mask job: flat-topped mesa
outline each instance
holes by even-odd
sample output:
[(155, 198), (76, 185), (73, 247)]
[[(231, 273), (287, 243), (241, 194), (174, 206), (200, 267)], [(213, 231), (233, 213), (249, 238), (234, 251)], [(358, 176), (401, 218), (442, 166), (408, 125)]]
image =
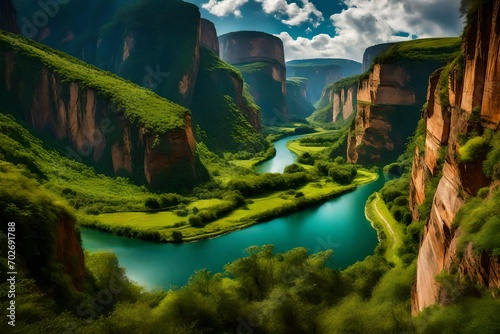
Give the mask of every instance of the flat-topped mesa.
[(267, 33), (250, 31), (240, 31), (223, 35), (219, 37), (220, 52), (221, 59), (233, 65), (239, 69), (243, 75), (245, 82), (249, 84), (249, 89), (257, 104), (261, 109), (263, 122), (267, 123), (280, 122), (286, 122), (288, 116), (286, 94), (286, 70), (285, 66), (283, 42), (278, 38)]
[(196, 145), (191, 126), (191, 118), (188, 110), (156, 95), (150, 91), (79, 61), (69, 56), (63, 56), (46, 47), (12, 34), (0, 33), (0, 72), (4, 76), (0, 82), (0, 91), (4, 92), (3, 104), (6, 110), (25, 120), (35, 129), (65, 144), (67, 156), (92, 165), (99, 172), (111, 175), (126, 176), (139, 184), (148, 184), (153, 189), (172, 191), (193, 187), (206, 178), (206, 172), (195, 153)]
[[(480, 238), (461, 240), (469, 231), (463, 229), (462, 224), (468, 222), (457, 221), (457, 213), (471, 197), (477, 196), (479, 189), (489, 187), (489, 194), (482, 202), (488, 200), (499, 185), (498, 176), (493, 173), (488, 177), (485, 173), (487, 154), (479, 150), (474, 153), (473, 159), (461, 159), (468, 141), (484, 138), (487, 132), (496, 136), (500, 122), (500, 100), (498, 94), (500, 83), (500, 0), (490, 0), (479, 5), (476, 13), (470, 13), (463, 39), (463, 62), (459, 57), (441, 72), (437, 72), (429, 78), (428, 106), (424, 116), (426, 124), (425, 155), (418, 154), (420, 163), (416, 163), (417, 153), (414, 162), (414, 167), (420, 170), (412, 176), (411, 184), (414, 194), (416, 205), (423, 201), (421, 194), (426, 194), (427, 182), (421, 182), (417, 174), (439, 175), (443, 172), (432, 200), (431, 212), (424, 231), (418, 255), (416, 280), (412, 289), (412, 313), (416, 314), (425, 308), (436, 303), (445, 304), (449, 298), (446, 293), (436, 281), (436, 275), (444, 272), (452, 274), (457, 272), (459, 281), (467, 280), (488, 288), (497, 297), (500, 286), (500, 258), (493, 255), (484, 244), (480, 250), (475, 243), (481, 242)], [(442, 168), (438, 164), (438, 152), (442, 152)], [(484, 235), (484, 227), (478, 227), (480, 231)], [(498, 169), (498, 160), (488, 162), (496, 164)]]
[(319, 100), (325, 87), (344, 78), (360, 74), (361, 72), (361, 64), (352, 60), (332, 58), (320, 58), (318, 59), (307, 59), (290, 61), (286, 63), (288, 77), (304, 77), (309, 79), (309, 101), (313, 103)]
[(219, 46), (219, 42), (217, 32), (214, 23), (206, 19), (201, 19), (201, 37), (200, 41), (201, 45), (207, 48), (213, 52), (218, 56), (220, 55)]
[(11, 0), (0, 0), (0, 29), (15, 33), (19, 33), (19, 29), (16, 20), (16, 11), (13, 5)]
[(239, 31), (226, 34), (219, 37), (220, 53), (221, 59), (231, 64), (235, 65), (252, 62), (276, 62), (284, 67), (285, 67), (285, 63), (283, 43), (280, 38), (274, 36), (263, 32), (251, 31)]
[(355, 128), (350, 135), (348, 153), (348, 161), (366, 164), (385, 163), (395, 160), (405, 149), (407, 139), (413, 132), (421, 115), (421, 108), (426, 100), (428, 79), (430, 74), (440, 67), (444, 65), (451, 55), (460, 49), (460, 38), (445, 38), (443, 39), (426, 39), (397, 43), (376, 58), (371, 70), (364, 75), (360, 81), (357, 94), (357, 113), (355, 121)]
[(370, 47), (369, 47), (365, 50), (363, 55), (362, 72), (365, 72), (369, 70), (372, 65), (375, 58), (380, 54), (386, 51), (392, 47), (395, 43), (385, 43), (383, 44), (374, 45)]

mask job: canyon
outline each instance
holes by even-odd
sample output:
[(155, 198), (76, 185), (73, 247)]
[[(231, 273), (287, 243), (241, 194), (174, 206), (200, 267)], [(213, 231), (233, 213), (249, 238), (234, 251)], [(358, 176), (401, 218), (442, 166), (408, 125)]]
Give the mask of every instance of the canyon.
[(304, 77), (309, 80), (309, 84), (307, 97), (310, 103), (314, 103), (321, 98), (322, 92), (325, 87), (347, 77), (362, 74), (361, 64), (353, 60), (334, 58), (322, 58), (320, 59), (309, 59), (288, 61), (286, 64), (288, 77)]
[(67, 59), (61, 58), (53, 64), (38, 57), (36, 53), (39, 47), (28, 44), (14, 47), (14, 35), (3, 35), (0, 45), (0, 69), (4, 75), (0, 83), (5, 110), (28, 122), (32, 128), (41, 133), (49, 135), (62, 144), (68, 157), (87, 162), (101, 172), (111, 175), (127, 176), (139, 184), (147, 184), (153, 189), (174, 189), (182, 185), (190, 188), (206, 178), (206, 173), (195, 153), (196, 145), (192, 131), (191, 118), (188, 110), (165, 100), (151, 93), (141, 92), (139, 88), (116, 77), (109, 76), (103, 72), (94, 69), (96, 76), (109, 81), (103, 85), (113, 84), (124, 89), (131, 89), (136, 93), (148, 98), (162, 111), (180, 117), (171, 125), (166, 118), (163, 124), (165, 130), (156, 131), (135, 117), (128, 116), (134, 107), (124, 99), (106, 94), (104, 86), (98, 82), (92, 82), (84, 77), (78, 79), (64, 67), (69, 63), (84, 71), (84, 66), (71, 58)]

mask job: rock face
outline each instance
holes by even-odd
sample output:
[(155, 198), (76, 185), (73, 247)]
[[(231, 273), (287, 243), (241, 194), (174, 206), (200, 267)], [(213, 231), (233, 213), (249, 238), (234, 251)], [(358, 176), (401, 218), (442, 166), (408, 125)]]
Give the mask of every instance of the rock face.
[(78, 291), (83, 291), (83, 286), (85, 274), (84, 253), (79, 238), (75, 230), (75, 225), (76, 223), (72, 217), (63, 214), (58, 220), (54, 239), (56, 244), (55, 247), (55, 257), (56, 261), (62, 264), (65, 273), (72, 278), (73, 285)]
[(286, 71), (284, 57), (284, 50), (282, 41), (277, 37), (261, 32), (241, 31), (223, 35), (219, 37), (220, 51), (221, 59), (237, 67), (241, 72), (246, 82), (249, 84), (250, 92), (261, 109), (263, 120), (268, 123), (286, 121), (287, 116), (286, 85)]
[(236, 64), (260, 62), (278, 63), (283, 67), (285, 67), (285, 62), (283, 44), (281, 39), (266, 33), (253, 31), (240, 31), (219, 36), (220, 52), (221, 59), (231, 64)]
[(380, 44), (372, 46), (366, 49), (363, 55), (362, 73), (363, 72), (365, 72), (369, 70), (375, 58), (380, 54), (386, 51), (392, 47), (395, 43), (383, 43), (385, 44)]
[(425, 101), (428, 76), (441, 65), (436, 61), (403, 61), (395, 64), (375, 64), (373, 70), (369, 73), (369, 77), (360, 81), (357, 93), (357, 112), (355, 122), (355, 129), (351, 132), (348, 147), (348, 161), (368, 164), (388, 162), (394, 159), (404, 151), (407, 138), (412, 134), (420, 117), (420, 109)]
[[(144, 1), (126, 0), (115, 2), (104, 0), (90, 0), (84, 3), (72, 1), (60, 6), (58, 15), (51, 18), (46, 26), (23, 32), (34, 39), (57, 49), (61, 50), (98, 67), (116, 74), (137, 84), (150, 89), (159, 95), (190, 109), (194, 109), (196, 102), (203, 96), (195, 96), (198, 78), (200, 74), (201, 48), (206, 47), (218, 55), (219, 51), (217, 32), (214, 25), (210, 21), (201, 19), (198, 7), (190, 3), (173, 0), (152, 0)], [(235, 98), (242, 102), (239, 112), (247, 117), (255, 129), (252, 135), (256, 135), (261, 126), (260, 115), (251, 112), (252, 108), (241, 94)], [(23, 16), (31, 17), (41, 8), (35, 3), (22, 2), (18, 9)], [(204, 87), (204, 93), (218, 95), (227, 81)], [(227, 110), (226, 105), (214, 106), (214, 110)], [(234, 92), (243, 91), (237, 82), (234, 86)], [(236, 124), (222, 124), (229, 128)], [(197, 111), (193, 111), (194, 119), (198, 115)], [(209, 130), (201, 129), (210, 135)]]
[[(187, 110), (183, 127), (157, 135), (148, 133), (144, 128), (134, 125), (124, 116), (125, 110), (118, 111), (109, 99), (100, 92), (81, 86), (78, 82), (70, 81), (48, 68), (39, 61), (16, 52), (4, 46), (0, 46), (0, 73), (4, 73), (0, 83), (0, 90), (8, 101), (2, 101), (13, 107), (15, 113), (25, 119), (34, 129), (48, 133), (61, 142), (66, 143), (67, 156), (93, 165), (97, 171), (112, 175), (126, 176), (141, 184), (148, 183), (152, 189), (175, 190), (180, 186), (190, 188), (205, 178), (204, 170), (195, 154), (195, 142), (191, 127), (191, 119)], [(29, 72), (28, 76), (19, 72), (27, 68)], [(166, 104), (164, 112), (169, 112)]]
[(16, 20), (16, 11), (13, 5), (11, 0), (0, 0), (0, 29), (15, 33), (19, 33), (19, 29)]
[(470, 115), (475, 107), (481, 107), (480, 115), (482, 128), (498, 129), (500, 121), (500, 106), (498, 102), (498, 93), (493, 95), (492, 90), (500, 85), (500, 0), (494, 0), (481, 5), (470, 21), (466, 28), (463, 42), (465, 65), (463, 80), (459, 81), (460, 73), (455, 69), (449, 75), (448, 93), (449, 97), (449, 106), (442, 106), (439, 97), (438, 73), (430, 78), (428, 107), (425, 115), (427, 132), (424, 157), (413, 163), (421, 171), (413, 174), (411, 188), (415, 190), (415, 198), (424, 191), (424, 184), (419, 179), (418, 174), (427, 172), (436, 173), (436, 153), (441, 149), (445, 149), (446, 156), (440, 180), (433, 201), (430, 217), (426, 225), (417, 260), (417, 276), (412, 291), (412, 311), (415, 315), (424, 308), (435, 303), (446, 303), (446, 298), (436, 281), (435, 276), (443, 271), (449, 272), (458, 264), (458, 272), (461, 277), (489, 288), (495, 295), (500, 287), (500, 269), (498, 257), (492, 257), (486, 253), (476, 254), (473, 244), (469, 243), (460, 257), (457, 253), (457, 245), (461, 230), (452, 226), (457, 213), (467, 199), (476, 195), (480, 188), (488, 186), (492, 189), (498, 186), (485, 176), (482, 169), (484, 156), (470, 163), (462, 163), (459, 159), (460, 137), (471, 131)]
[(319, 100), (325, 87), (346, 77), (357, 75), (361, 73), (361, 63), (346, 59), (325, 58), (323, 59), (316, 59), (296, 60), (287, 62), (287, 77), (306, 77), (309, 81), (309, 89), (308, 91), (309, 101), (313, 103)]
[(201, 19), (201, 39), (200, 41), (201, 45), (209, 49), (214, 52), (219, 57), (219, 44), (217, 32), (214, 23), (206, 19)]
[(307, 78), (292, 78), (287, 80), (287, 99), (288, 109), (290, 117), (306, 118), (310, 116), (314, 112), (315, 108), (308, 100), (309, 82)]
[(333, 122), (335, 122), (347, 120), (353, 116), (357, 109), (357, 84), (352, 85), (344, 87), (340, 91), (333, 93)]

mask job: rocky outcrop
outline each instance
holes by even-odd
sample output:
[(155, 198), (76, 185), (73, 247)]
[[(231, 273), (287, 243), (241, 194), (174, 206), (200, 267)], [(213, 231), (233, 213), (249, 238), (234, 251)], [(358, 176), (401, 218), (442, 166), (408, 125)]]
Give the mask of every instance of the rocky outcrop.
[[(492, 94), (491, 90), (500, 84), (500, 62), (499, 58), (500, 26), (500, 0), (492, 0), (481, 5), (476, 13), (472, 15), (465, 32), (463, 45), (465, 64), (463, 76), (460, 68), (452, 68), (448, 76), (448, 98), (443, 100), (450, 104), (444, 106), (440, 104), (437, 74), (430, 78), (429, 91), (429, 102), (426, 114), (427, 135), (426, 140), (425, 163), (430, 172), (436, 173), (436, 154), (441, 149), (446, 149), (446, 157), (437, 189), (433, 199), (431, 214), (427, 222), (419, 251), (417, 263), (417, 275), (412, 291), (412, 311), (415, 315), (424, 308), (435, 303), (446, 303), (446, 297), (434, 277), (443, 271), (451, 272), (458, 265), (458, 272), (461, 277), (489, 288), (494, 294), (498, 292), (500, 272), (498, 257), (492, 257), (486, 253), (476, 254), (473, 244), (469, 243), (461, 255), (457, 250), (457, 244), (462, 231), (452, 225), (458, 211), (471, 196), (475, 196), (480, 188), (488, 186), (492, 188), (496, 186), (483, 173), (483, 156), (479, 156), (472, 162), (464, 163), (459, 160), (460, 137), (467, 136), (472, 130), (481, 132), (486, 128), (497, 129), (500, 121), (500, 111), (497, 94)], [(476, 107), (481, 107), (480, 116), (482, 127), (478, 129), (471, 115)], [(412, 177), (412, 187), (419, 188), (417, 179)]]
[(392, 47), (395, 43), (383, 43), (385, 44), (380, 44), (372, 46), (366, 49), (363, 55), (362, 72), (364, 72), (368, 71), (373, 63), (374, 59), (380, 54), (386, 51)]
[[(46, 26), (33, 30), (31, 37), (45, 44), (68, 53), (100, 68), (114, 73), (137, 84), (150, 89), (159, 95), (193, 110), (203, 96), (195, 96), (195, 91), (217, 96), (225, 87), (226, 81), (218, 83), (214, 82), (208, 86), (204, 85), (204, 91), (196, 88), (200, 74), (201, 48), (211, 49), (218, 56), (219, 50), (217, 33), (214, 24), (207, 20), (201, 19), (198, 7), (190, 3), (158, 0), (115, 2), (96, 0), (89, 0), (84, 4), (72, 1), (59, 7), (59, 14), (50, 19)], [(260, 114), (256, 112), (251, 104), (246, 104), (241, 92), (236, 98), (241, 104), (240, 112), (250, 121), (256, 130), (251, 134), (256, 136), (261, 126)], [(23, 3), (23, 16), (30, 17), (39, 9), (36, 4)], [(223, 100), (221, 106), (213, 105), (214, 110), (228, 109)], [(222, 125), (229, 128), (235, 126), (222, 118)], [(243, 91), (241, 85), (234, 84), (234, 92)], [(192, 112), (195, 118), (201, 114), (196, 111)], [(226, 146), (222, 141), (217, 149)], [(194, 122), (200, 124), (202, 120), (193, 119)], [(229, 146), (238, 147), (234, 142)], [(201, 129), (207, 133), (209, 129)]]
[(375, 64), (368, 77), (360, 81), (357, 93), (358, 102), (355, 129), (351, 132), (348, 148), (348, 161), (371, 164), (388, 162), (395, 159), (404, 151), (407, 139), (413, 132), (420, 117), (420, 110), (426, 99), (426, 88), (429, 75), (439, 67), (440, 63), (433, 61), (400, 61), (399, 63), (381, 64)]
[(307, 78), (291, 78), (287, 80), (287, 101), (288, 109), (290, 117), (304, 118), (308, 117), (313, 113), (315, 109), (313, 105), (308, 101), (309, 82)]
[(261, 62), (266, 62), (277, 63), (284, 67), (285, 67), (285, 63), (283, 43), (279, 38), (266, 33), (254, 31), (240, 31), (226, 34), (219, 37), (220, 51), (220, 55), (221, 59), (231, 64), (237, 64)]
[(261, 108), (263, 121), (269, 123), (286, 121), (288, 115), (286, 96), (287, 92), (286, 87), (286, 71), (284, 57), (284, 50), (282, 41), (277, 37), (261, 32), (241, 31), (223, 35), (219, 37), (220, 51), (221, 59), (237, 67), (243, 75), (245, 81), (249, 86), (250, 92), (255, 99), (257, 105)]
[(201, 39), (200, 41), (201, 45), (209, 49), (213, 52), (219, 57), (219, 42), (217, 32), (214, 23), (206, 19), (201, 19)]
[(308, 91), (309, 101), (313, 103), (319, 100), (325, 87), (344, 78), (354, 76), (361, 73), (361, 63), (346, 59), (325, 58), (323, 59), (316, 59), (294, 60), (286, 63), (288, 77), (306, 77), (309, 81), (309, 87)]
[(0, 29), (15, 33), (19, 33), (19, 29), (16, 20), (16, 11), (14, 6), (11, 0), (0, 0)]
[[(191, 105), (199, 63), (199, 50), (202, 33), (200, 13), (197, 6), (180, 1), (169, 1), (153, 0), (121, 4), (112, 2), (104, 2), (100, 0), (89, 0), (84, 4), (72, 1), (57, 7), (57, 14), (50, 18), (46, 25), (39, 27), (35, 25), (28, 29), (23, 29), (23, 34), (29, 34), (29, 37), (57, 49), (61, 50), (100, 68), (114, 73), (137, 84), (151, 89), (161, 96), (187, 107)], [(31, 19), (41, 8), (36, 2), (19, 6), (20, 14)]]
[(333, 93), (333, 122), (349, 120), (355, 113), (357, 109), (357, 84), (353, 84), (353, 85), (342, 88), (338, 91)]
[[(13, 112), (24, 119), (36, 130), (50, 135), (59, 142), (67, 144), (66, 150), (69, 157), (91, 164), (97, 171), (112, 175), (126, 176), (141, 184), (148, 183), (152, 189), (173, 190), (192, 187), (205, 178), (205, 171), (195, 155), (195, 143), (191, 127), (189, 112), (185, 109), (183, 124), (166, 131), (155, 132), (147, 129), (132, 118), (127, 118), (127, 104), (123, 103), (117, 108), (101, 89), (94, 89), (85, 84), (65, 77), (64, 70), (57, 71), (49, 68), (37, 59), (12, 50), (7, 45), (0, 45), (0, 73), (5, 73), (0, 82), (0, 88), (7, 100), (2, 102), (11, 107)], [(158, 112), (171, 112), (172, 106), (169, 102), (158, 97)]]
[(58, 222), (56, 226), (55, 239), (55, 260), (63, 265), (63, 270), (72, 280), (73, 285), (78, 291), (83, 291), (83, 286), (85, 274), (84, 253), (80, 241), (80, 239), (75, 229), (75, 219), (64, 213), (58, 218)]

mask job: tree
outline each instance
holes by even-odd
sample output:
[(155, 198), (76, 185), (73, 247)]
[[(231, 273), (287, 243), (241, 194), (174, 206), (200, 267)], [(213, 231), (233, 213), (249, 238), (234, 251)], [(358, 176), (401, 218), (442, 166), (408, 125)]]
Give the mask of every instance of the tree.
[(179, 243), (183, 241), (183, 237), (182, 232), (178, 231), (173, 231), (172, 234), (172, 238), (174, 242)]

